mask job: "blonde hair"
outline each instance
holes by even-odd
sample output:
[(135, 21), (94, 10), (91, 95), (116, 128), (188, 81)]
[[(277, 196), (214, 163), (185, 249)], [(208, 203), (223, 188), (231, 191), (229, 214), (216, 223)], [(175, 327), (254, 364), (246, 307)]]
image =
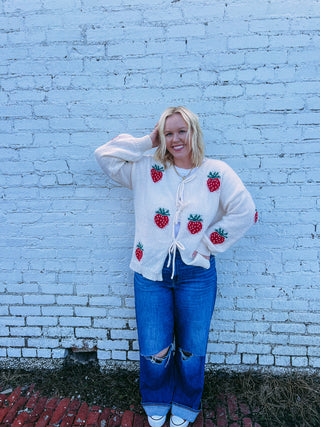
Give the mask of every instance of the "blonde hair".
[(187, 124), (188, 128), (187, 136), (192, 135), (191, 142), (191, 148), (192, 154), (191, 158), (193, 167), (197, 167), (201, 165), (204, 157), (204, 145), (202, 133), (197, 115), (192, 112), (182, 105), (177, 107), (169, 107), (163, 112), (159, 120), (158, 125), (160, 143), (154, 155), (155, 160), (161, 162), (165, 168), (175, 163), (172, 154), (166, 149), (166, 141), (164, 133), (164, 130), (166, 119), (174, 114), (180, 114)]

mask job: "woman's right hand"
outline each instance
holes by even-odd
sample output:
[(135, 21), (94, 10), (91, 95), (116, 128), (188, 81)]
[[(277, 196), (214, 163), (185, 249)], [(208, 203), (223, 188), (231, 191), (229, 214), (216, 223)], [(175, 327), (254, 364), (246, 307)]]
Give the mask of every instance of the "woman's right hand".
[[(210, 260), (210, 256), (204, 255), (199, 253), (201, 256), (208, 260)], [(194, 251), (192, 256), (195, 258), (198, 253), (197, 251)]]
[(154, 148), (159, 146), (160, 144), (160, 139), (158, 127), (158, 123), (157, 123), (150, 135), (149, 135), (152, 141), (152, 147)]

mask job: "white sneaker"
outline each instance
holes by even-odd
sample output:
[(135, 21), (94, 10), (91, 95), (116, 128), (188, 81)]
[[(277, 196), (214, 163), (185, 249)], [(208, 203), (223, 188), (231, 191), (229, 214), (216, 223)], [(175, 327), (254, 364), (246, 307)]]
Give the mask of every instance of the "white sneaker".
[(189, 421), (183, 419), (177, 416), (173, 415), (171, 415), (170, 420), (170, 427), (187, 427), (189, 423)]
[(156, 416), (148, 416), (148, 420), (150, 427), (162, 427), (165, 422), (166, 418), (166, 415), (162, 416), (158, 416), (154, 415)]

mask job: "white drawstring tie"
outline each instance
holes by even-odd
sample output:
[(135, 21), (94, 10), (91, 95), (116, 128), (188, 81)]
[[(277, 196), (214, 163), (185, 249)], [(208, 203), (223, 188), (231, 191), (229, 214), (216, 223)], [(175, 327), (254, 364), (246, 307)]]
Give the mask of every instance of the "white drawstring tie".
[[(185, 248), (180, 242), (174, 239), (174, 240), (171, 245), (168, 252), (169, 256), (167, 267), (169, 267), (172, 260), (172, 272), (171, 279), (173, 279), (175, 271), (175, 263), (177, 247), (182, 250), (186, 249)], [(172, 258), (171, 259), (171, 254), (173, 254)]]
[(174, 222), (172, 230), (172, 236), (173, 240), (169, 248), (168, 253), (169, 257), (168, 260), (167, 267), (169, 267), (172, 261), (172, 270), (171, 279), (173, 279), (175, 271), (175, 263), (177, 248), (184, 250), (185, 248), (182, 243), (176, 240), (175, 231), (175, 225), (180, 222), (180, 215), (182, 211), (189, 203), (184, 203), (183, 199), (183, 195), (185, 182), (187, 182), (190, 180), (190, 176), (187, 180), (182, 180), (179, 185), (177, 190), (176, 197), (176, 205), (177, 209), (174, 218)]

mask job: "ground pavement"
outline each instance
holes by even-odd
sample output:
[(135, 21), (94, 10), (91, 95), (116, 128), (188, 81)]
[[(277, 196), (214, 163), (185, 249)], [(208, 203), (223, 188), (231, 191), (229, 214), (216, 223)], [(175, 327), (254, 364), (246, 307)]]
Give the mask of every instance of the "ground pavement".
[[(146, 416), (136, 413), (133, 408), (123, 411), (112, 408), (105, 408), (98, 406), (90, 406), (76, 399), (51, 397), (42, 396), (33, 385), (26, 388), (19, 387), (14, 390), (6, 390), (0, 391), (0, 427), (66, 427), (70, 426), (81, 427), (149, 427)], [(263, 427), (254, 421), (255, 411), (250, 411), (247, 405), (239, 403), (235, 395), (221, 395), (215, 409), (204, 408), (192, 426), (197, 427)], [(164, 427), (169, 427), (168, 421)]]

